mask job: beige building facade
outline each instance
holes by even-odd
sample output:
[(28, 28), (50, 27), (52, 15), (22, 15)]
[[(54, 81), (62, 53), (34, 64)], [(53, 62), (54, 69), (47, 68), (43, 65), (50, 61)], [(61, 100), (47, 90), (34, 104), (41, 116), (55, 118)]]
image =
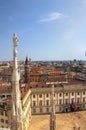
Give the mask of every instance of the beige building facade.
[[(68, 83), (66, 84), (55, 84), (54, 87), (55, 85), (54, 92), (55, 90), (54, 97), (55, 106), (55, 110), (58, 114), (58, 112), (62, 112), (71, 111), (71, 108), (72, 110), (74, 106), (75, 108), (73, 109), (82, 110), (86, 109), (86, 84), (80, 83)], [(50, 113), (51, 111), (51, 100), (52, 94), (51, 96), (52, 92), (51, 94), (52, 88), (50, 87), (51, 88), (47, 87), (43, 88), (39, 87), (41, 88), (31, 88), (31, 100), (32, 114), (41, 114)]]
[(0, 108), (0, 128), (8, 128), (8, 115), (6, 110), (2, 108)]

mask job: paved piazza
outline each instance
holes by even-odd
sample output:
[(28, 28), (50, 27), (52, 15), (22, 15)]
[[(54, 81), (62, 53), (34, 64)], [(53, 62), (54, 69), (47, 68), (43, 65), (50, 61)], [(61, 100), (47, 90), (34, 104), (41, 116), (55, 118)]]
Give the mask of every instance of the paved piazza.
[[(80, 111), (82, 112), (71, 113), (57, 114), (56, 117), (56, 130), (74, 130), (73, 126), (74, 127), (78, 127), (76, 128), (80, 127), (80, 130), (86, 130), (86, 111)], [(49, 120), (50, 116), (48, 115), (38, 115), (36, 116), (32, 116), (32, 121), (31, 119), (29, 130), (49, 130)]]

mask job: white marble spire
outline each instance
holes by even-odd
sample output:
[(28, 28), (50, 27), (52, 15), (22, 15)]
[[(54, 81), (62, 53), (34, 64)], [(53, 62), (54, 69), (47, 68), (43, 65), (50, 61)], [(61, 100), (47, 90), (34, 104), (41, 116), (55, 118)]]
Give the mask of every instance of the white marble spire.
[(12, 83), (12, 117), (11, 130), (23, 130), (23, 122), (22, 111), (21, 98), (20, 93), (19, 80), (20, 80), (18, 68), (17, 53), (18, 39), (15, 33), (13, 36), (13, 68)]

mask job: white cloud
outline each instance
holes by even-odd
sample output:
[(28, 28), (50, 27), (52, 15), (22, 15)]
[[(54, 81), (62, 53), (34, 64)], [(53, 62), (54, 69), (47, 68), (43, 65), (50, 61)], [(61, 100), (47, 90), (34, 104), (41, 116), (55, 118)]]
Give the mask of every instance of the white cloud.
[(50, 14), (45, 18), (41, 19), (40, 18), (39, 22), (45, 22), (54, 21), (59, 19), (63, 17), (64, 15), (61, 13), (55, 12)]

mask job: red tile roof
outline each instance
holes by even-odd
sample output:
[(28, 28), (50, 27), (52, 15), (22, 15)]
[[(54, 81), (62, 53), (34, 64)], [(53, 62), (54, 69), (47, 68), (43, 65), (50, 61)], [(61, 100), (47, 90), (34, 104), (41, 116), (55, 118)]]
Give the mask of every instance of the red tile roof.
[(12, 74), (12, 72), (1, 72), (0, 75), (11, 76)]

